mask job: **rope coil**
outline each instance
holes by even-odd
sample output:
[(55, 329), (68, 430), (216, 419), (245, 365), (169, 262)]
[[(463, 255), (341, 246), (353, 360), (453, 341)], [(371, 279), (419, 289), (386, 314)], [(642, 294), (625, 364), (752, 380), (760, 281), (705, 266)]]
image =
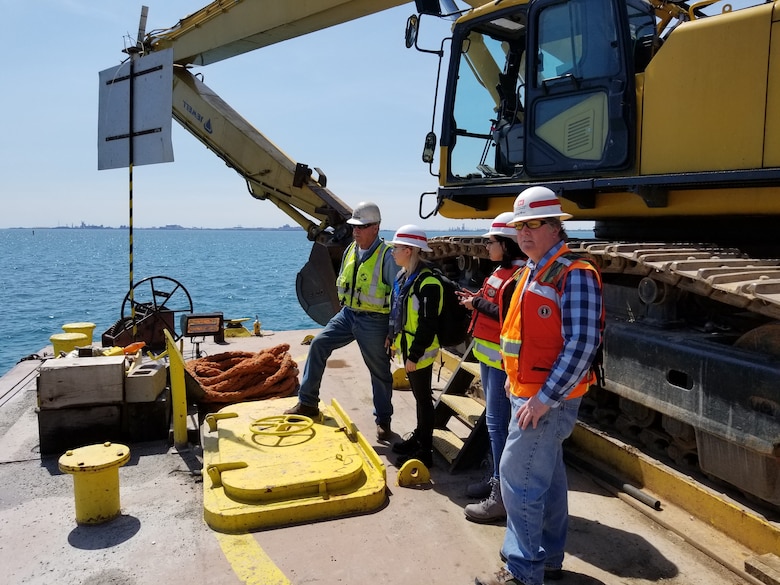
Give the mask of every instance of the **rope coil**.
[(188, 388), (198, 401), (206, 403), (233, 403), (251, 399), (264, 399), (290, 396), (298, 390), (298, 366), (289, 353), (290, 344), (280, 344), (274, 347), (256, 352), (238, 351), (221, 353), (192, 360), (185, 363), (185, 370), (197, 384), (188, 384)]

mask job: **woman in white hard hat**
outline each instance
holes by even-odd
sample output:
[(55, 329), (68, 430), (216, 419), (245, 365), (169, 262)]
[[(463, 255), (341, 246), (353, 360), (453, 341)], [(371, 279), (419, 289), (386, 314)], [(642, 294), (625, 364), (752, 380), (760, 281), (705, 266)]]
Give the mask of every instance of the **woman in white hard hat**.
[(478, 293), (460, 292), (461, 304), (474, 311), (470, 328), (474, 341), (473, 354), (480, 363), (481, 380), (486, 402), (486, 424), (490, 440), (493, 468), (484, 480), (468, 486), (466, 495), (482, 500), (463, 508), (467, 519), (477, 522), (491, 522), (505, 520), (506, 514), (501, 497), (499, 475), (499, 463), (508, 432), (511, 407), (504, 387), (506, 379), (500, 353), (500, 337), (501, 325), (517, 281), (513, 277), (525, 263), (525, 256), (518, 246), (516, 229), (508, 223), (515, 217), (513, 211), (500, 214), (494, 219), (488, 232), (483, 235), (488, 238), (486, 245), (491, 260), (499, 263), (491, 275), (486, 278)]
[(431, 383), (433, 364), (439, 349), (437, 334), (439, 317), (443, 304), (443, 287), (429, 267), (420, 257), (420, 251), (430, 252), (425, 232), (416, 225), (408, 224), (399, 228), (390, 242), (394, 258), (400, 269), (391, 296), (390, 333), (389, 345), (392, 352), (399, 352), (416, 401), (417, 425), (415, 430), (403, 441), (393, 445), (392, 450), (399, 455), (396, 463), (399, 467), (411, 459), (417, 459), (430, 468), (433, 462), (432, 440), (434, 427), (434, 408)]

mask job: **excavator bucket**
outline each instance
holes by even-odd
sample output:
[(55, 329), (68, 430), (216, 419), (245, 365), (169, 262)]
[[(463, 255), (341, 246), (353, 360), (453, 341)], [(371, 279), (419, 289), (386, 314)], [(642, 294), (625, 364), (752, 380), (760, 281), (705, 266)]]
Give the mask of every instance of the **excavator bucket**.
[(342, 254), (347, 246), (339, 244), (322, 245), (316, 242), (312, 248), (309, 259), (296, 277), (296, 291), (299, 302), (304, 311), (317, 323), (324, 326), (332, 316), (336, 314), (340, 308), (335, 284), (336, 272), (340, 265)]

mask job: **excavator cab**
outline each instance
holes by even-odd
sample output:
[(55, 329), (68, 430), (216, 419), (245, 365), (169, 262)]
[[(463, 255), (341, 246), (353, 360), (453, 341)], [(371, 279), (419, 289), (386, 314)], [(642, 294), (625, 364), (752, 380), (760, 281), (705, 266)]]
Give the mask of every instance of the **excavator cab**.
[(448, 153), (442, 173), (447, 185), (462, 185), (470, 182), (495, 183), (606, 170), (626, 169), (632, 164), (635, 120), (634, 69), (625, 2), (616, 0), (541, 0), (523, 5), (516, 5), (458, 22), (453, 34), (453, 53), (444, 110), (441, 147)]

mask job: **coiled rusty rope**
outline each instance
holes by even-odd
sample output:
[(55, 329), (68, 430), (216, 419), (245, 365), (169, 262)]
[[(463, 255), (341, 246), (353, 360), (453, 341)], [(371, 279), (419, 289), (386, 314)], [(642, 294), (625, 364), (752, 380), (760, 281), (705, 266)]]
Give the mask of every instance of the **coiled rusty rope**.
[[(233, 403), (251, 399), (264, 399), (290, 396), (298, 389), (298, 366), (289, 353), (289, 344), (280, 344), (274, 347), (256, 352), (237, 351), (221, 353), (192, 360), (185, 363), (186, 372), (199, 384), (202, 395), (195, 389), (197, 401), (207, 403)], [(190, 390), (192, 385), (187, 385)]]

